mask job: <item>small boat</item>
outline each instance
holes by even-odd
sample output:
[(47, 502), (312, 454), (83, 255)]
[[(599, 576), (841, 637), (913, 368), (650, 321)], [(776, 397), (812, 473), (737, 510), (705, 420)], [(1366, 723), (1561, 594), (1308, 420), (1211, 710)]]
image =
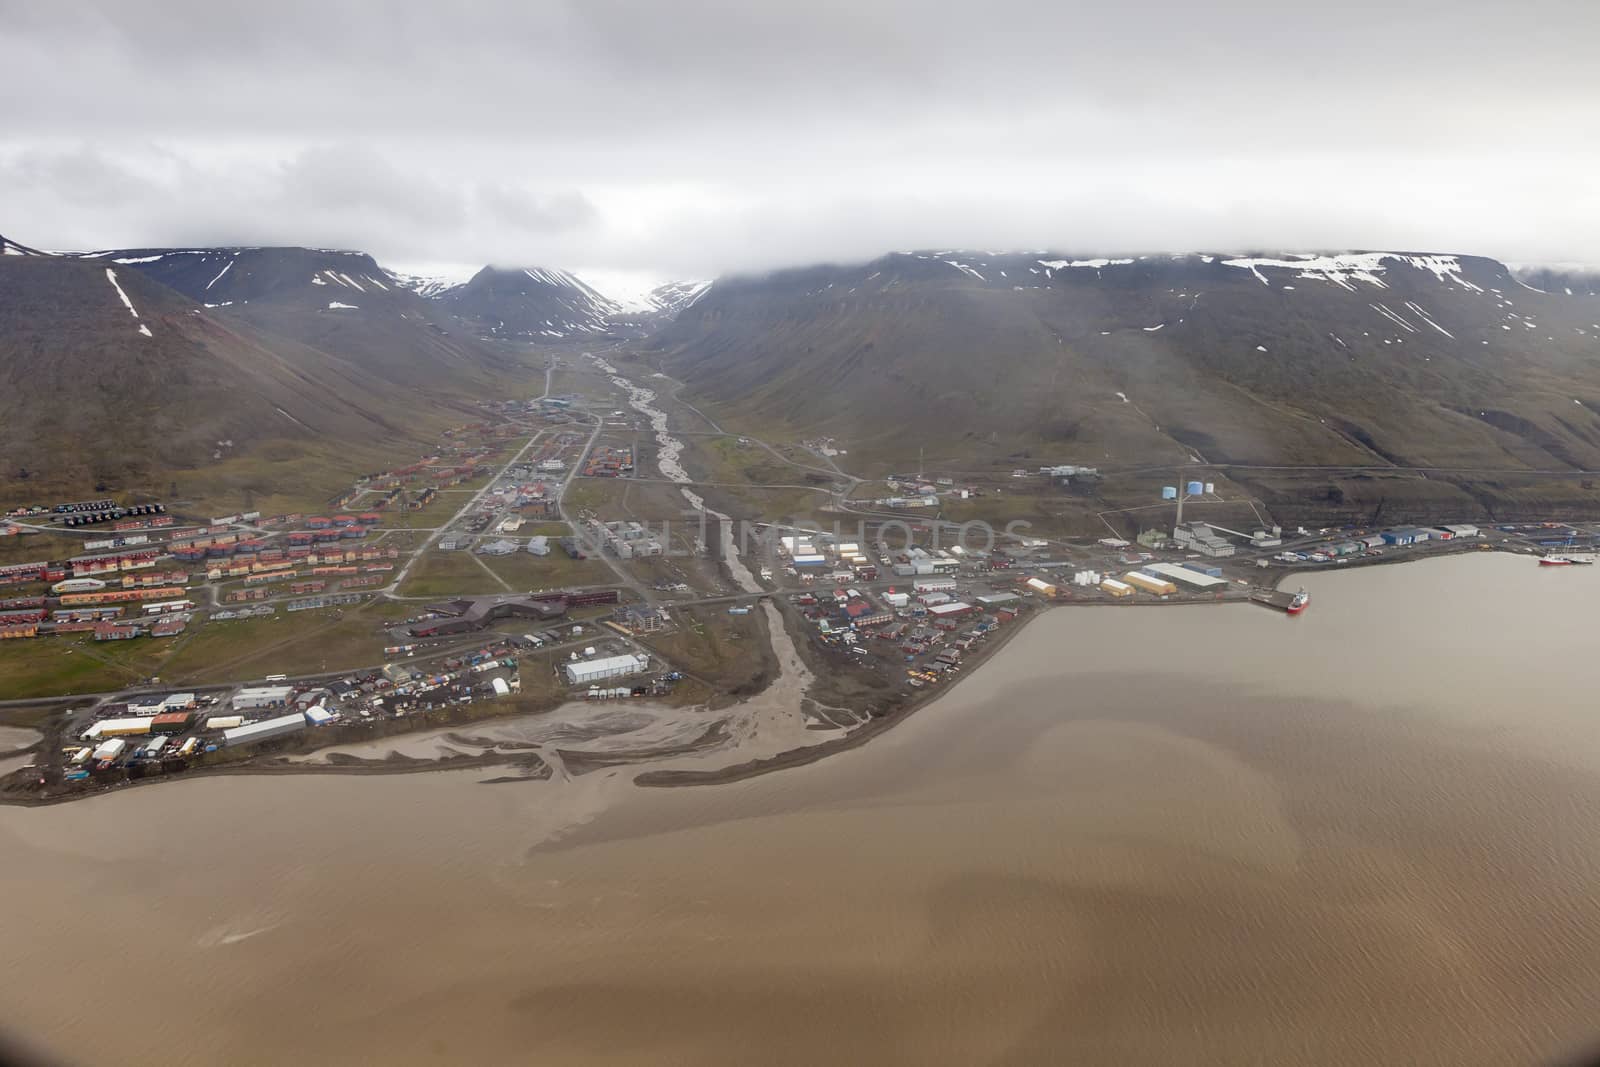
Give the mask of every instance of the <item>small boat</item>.
[(1296, 615), (1304, 611), (1309, 602), (1309, 594), (1302, 588), (1295, 595), (1292, 599), (1289, 605), (1285, 610), (1287, 614)]
[(1596, 559), (1591, 555), (1559, 554), (1551, 553), (1539, 558), (1539, 565), (1545, 566), (1593, 565)]

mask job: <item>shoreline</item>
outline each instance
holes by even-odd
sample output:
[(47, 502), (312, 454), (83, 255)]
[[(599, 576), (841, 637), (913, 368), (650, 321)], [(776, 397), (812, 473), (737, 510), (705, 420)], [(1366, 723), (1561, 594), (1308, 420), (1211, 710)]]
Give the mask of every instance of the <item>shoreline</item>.
[[(1247, 596), (1223, 596), (1210, 599), (1150, 600), (1069, 600), (1048, 604), (1009, 623), (951, 683), (918, 694), (882, 716), (871, 718), (844, 736), (709, 770), (679, 768), (641, 771), (630, 782), (643, 788), (673, 788), (729, 784), (776, 772), (806, 766), (863, 745), (898, 726), (981, 670), (1018, 634), (1048, 611), (1073, 608), (1211, 607), (1251, 603)], [(127, 788), (183, 779), (245, 774), (263, 776), (306, 774), (393, 775), (517, 766), (506, 752), (424, 758), (400, 756), (336, 763), (293, 762), (280, 755), (127, 779), (96, 790), (45, 796), (0, 794), (0, 806), (42, 807), (115, 794)], [(1397, 554), (1351, 562), (1353, 566), (1376, 567), (1488, 551), (1511, 555), (1528, 555), (1466, 541), (1419, 555)], [(1286, 579), (1305, 572), (1334, 573), (1327, 564), (1273, 567), (1258, 587), (1277, 590)], [(611, 761), (610, 765), (621, 767), (661, 756), (645, 753), (630, 758), (628, 754), (573, 753), (579, 760)], [(546, 780), (554, 775), (550, 762), (529, 752), (541, 764), (540, 772), (511, 778), (516, 781)], [(542, 715), (550, 712), (514, 713), (474, 721), (483, 722), (525, 714)], [(767, 688), (744, 699), (755, 699), (767, 693), (774, 681), (769, 680)], [(20, 755), (41, 747), (43, 738)], [(569, 753), (556, 750), (563, 759)]]

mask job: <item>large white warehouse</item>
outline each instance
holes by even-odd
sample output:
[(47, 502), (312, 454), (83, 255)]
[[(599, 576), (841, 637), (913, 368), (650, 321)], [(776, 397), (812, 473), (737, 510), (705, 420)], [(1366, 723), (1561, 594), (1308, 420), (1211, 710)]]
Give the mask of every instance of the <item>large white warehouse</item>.
[(1225, 579), (1214, 577), (1180, 565), (1168, 563), (1151, 563), (1142, 568), (1145, 572), (1193, 590), (1204, 591), (1214, 591), (1225, 588), (1229, 585)]
[(288, 686), (243, 687), (233, 696), (232, 705), (237, 710), (251, 710), (272, 707), (286, 704), (296, 691)]
[(586, 684), (642, 672), (648, 668), (649, 661), (647, 656), (630, 654), (589, 660), (582, 660), (565, 663), (562, 667), (568, 685)]

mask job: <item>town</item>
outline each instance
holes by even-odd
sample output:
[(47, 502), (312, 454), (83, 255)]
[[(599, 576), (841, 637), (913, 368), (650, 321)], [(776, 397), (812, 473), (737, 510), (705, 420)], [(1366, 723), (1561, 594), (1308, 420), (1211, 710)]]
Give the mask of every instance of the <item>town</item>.
[[(449, 430), (430, 455), (357, 478), (319, 513), (196, 515), (175, 501), (123, 502), (108, 498), (17, 507), (4, 518), (2, 545), (70, 545), (59, 557), (0, 563), (0, 649), (39, 648), (42, 654), (13, 657), (13, 677), (53, 678), (36, 664), (74, 664), (56, 692), (7, 692), (24, 721), (44, 725), (40, 743), (6, 761), (5, 798), (40, 801), (208, 766), (286, 757), (338, 743), (490, 715), (552, 710), (570, 702), (660, 700), (699, 705), (771, 677), (758, 650), (787, 627), (820, 672), (819, 686), (857, 709), (851, 717), (821, 711), (818, 726), (843, 729), (903, 712), (978, 662), (1029, 614), (1052, 607), (1251, 602), (1296, 613), (1304, 604), (1274, 590), (1284, 575), (1474, 547), (1529, 552), (1590, 549), (1596, 532), (1579, 524), (1288, 529), (1266, 523), (1242, 530), (1191, 517), (1211, 504), (1238, 506), (1215, 483), (1176, 478), (1101, 538), (1046, 536), (943, 517), (1031, 484), (1056, 493), (1117, 475), (1072, 463), (1013, 469), (985, 478), (910, 472), (884, 478), (882, 494), (836, 467), (849, 453), (830, 439), (779, 448), (746, 435), (711, 434), (736, 461), (764, 449), (810, 474), (828, 500), (805, 521), (730, 518), (695, 502), (718, 483), (694, 481), (678, 457), (718, 455), (670, 425), (661, 399), (596, 355), (581, 372), (553, 356), (542, 396), (485, 405), (484, 419)], [(556, 373), (573, 388), (551, 393)]]

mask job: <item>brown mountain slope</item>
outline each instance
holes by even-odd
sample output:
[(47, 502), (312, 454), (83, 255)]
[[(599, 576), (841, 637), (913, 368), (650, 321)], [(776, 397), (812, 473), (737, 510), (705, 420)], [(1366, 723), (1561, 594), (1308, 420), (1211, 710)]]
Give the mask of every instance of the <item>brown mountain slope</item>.
[(91, 253), (87, 258), (142, 274), (206, 306), (219, 321), (239, 323), (262, 335), (313, 347), (342, 358), (380, 382), (457, 397), (479, 393), (516, 365), (500, 350), (479, 340), (440, 303), (424, 299), (398, 283), (365, 252), (291, 247), (224, 247), (188, 249), (128, 249)]
[(349, 362), (309, 346), (261, 335), (221, 317), (127, 267), (54, 256), (10, 256), (0, 259), (0, 327), (0, 492), (6, 499), (30, 499), (49, 492), (80, 493), (99, 484), (151, 492), (163, 491), (168, 473), (199, 468), (249, 453), (276, 450), (285, 460), (284, 479), (294, 479), (293, 457), (347, 447), (370, 448), (374, 441), (397, 441), (423, 431), (414, 398), (405, 390), (374, 379)]
[(797, 433), (827, 433), (890, 466), (914, 458), (918, 449), (993, 459), (1024, 448), (1103, 466), (1163, 463), (1194, 456), (1230, 463), (1451, 465), (1548, 470), (1600, 466), (1600, 299), (1528, 290), (1497, 262), (1469, 257), (1366, 253), (1318, 257), (1169, 256), (1105, 260), (1053, 255), (940, 252), (890, 255), (865, 265), (820, 267), (717, 282), (653, 341), (665, 368), (734, 425), (780, 424)]

